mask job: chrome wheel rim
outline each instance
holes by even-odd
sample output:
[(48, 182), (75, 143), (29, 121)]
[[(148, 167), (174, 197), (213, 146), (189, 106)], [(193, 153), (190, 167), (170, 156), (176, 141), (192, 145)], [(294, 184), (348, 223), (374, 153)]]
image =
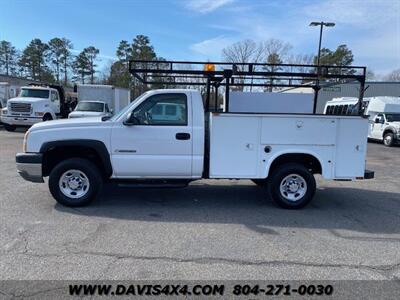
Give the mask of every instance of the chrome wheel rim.
[(283, 179), (280, 184), (280, 192), (282, 197), (289, 201), (294, 202), (301, 200), (306, 193), (307, 191), (307, 184), (304, 178), (301, 176), (297, 174), (291, 174), (283, 178)]
[(384, 141), (386, 145), (389, 145), (391, 143), (392, 137), (390, 135), (386, 135), (388, 136), (385, 136)]
[(85, 173), (79, 170), (74, 169), (64, 172), (60, 178), (59, 183), (59, 187), (61, 192), (66, 196), (70, 198), (76, 199), (84, 196), (88, 193), (90, 185), (89, 180)]

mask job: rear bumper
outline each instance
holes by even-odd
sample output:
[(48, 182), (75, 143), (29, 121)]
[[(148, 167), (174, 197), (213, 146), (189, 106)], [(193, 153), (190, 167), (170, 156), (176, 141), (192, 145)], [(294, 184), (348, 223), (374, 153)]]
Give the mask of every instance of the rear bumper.
[(42, 159), (43, 157), (41, 153), (16, 153), (16, 165), (18, 174), (23, 178), (28, 181), (35, 182), (44, 182), (42, 174)]

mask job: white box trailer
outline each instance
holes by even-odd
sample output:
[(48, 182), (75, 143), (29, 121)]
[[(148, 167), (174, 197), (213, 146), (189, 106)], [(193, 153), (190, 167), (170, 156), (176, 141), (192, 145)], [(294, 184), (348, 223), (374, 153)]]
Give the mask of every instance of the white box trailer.
[(130, 103), (130, 90), (125, 88), (116, 87), (111, 85), (100, 85), (87, 84), (83, 85), (77, 85), (77, 92), (78, 102), (83, 101), (102, 101), (108, 104), (109, 108), (112, 109), (113, 113), (117, 113)]
[(20, 88), (19, 86), (11, 85), (7, 82), (0, 82), (0, 108), (3, 108), (7, 106), (7, 101), (8, 99), (16, 97), (18, 93)]

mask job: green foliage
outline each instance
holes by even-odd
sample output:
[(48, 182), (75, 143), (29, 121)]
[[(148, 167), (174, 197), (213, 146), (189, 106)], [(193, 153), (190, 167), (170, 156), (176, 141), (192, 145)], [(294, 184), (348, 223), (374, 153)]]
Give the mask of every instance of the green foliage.
[(54, 82), (54, 78), (49, 69), (46, 63), (46, 59), (49, 52), (49, 46), (45, 43), (44, 43), (39, 39), (37, 38), (32, 40), (29, 44), (23, 51), (20, 59), (19, 64), (22, 68), (28, 77), (34, 80), (41, 81), (45, 79), (51, 82)]
[(94, 75), (96, 72), (97, 63), (96, 65), (97, 55), (99, 54), (99, 50), (93, 46), (88, 46), (90, 47), (85, 48), (80, 52), (78, 56), (76, 56), (72, 66), (74, 72), (76, 76), (75, 78), (80, 80), (84, 85), (86, 76), (90, 76), (90, 83), (93, 84), (94, 82)]
[(68, 69), (70, 66), (71, 54), (70, 50), (72, 49), (72, 44), (68, 39), (64, 38), (57, 38), (57, 37), (50, 40), (48, 44), (49, 48), (49, 56), (50, 62), (53, 66), (56, 79), (59, 84), (60, 82), (60, 75), (63, 71), (64, 75), (64, 84), (66, 85), (67, 83)]
[[(347, 46), (348, 45), (339, 45), (335, 51), (329, 50), (331, 49), (323, 48), (321, 49), (320, 62), (321, 65), (329, 65), (342, 66), (351, 65), (354, 59), (352, 52)], [(314, 59), (314, 64), (317, 64), (317, 55)]]
[(0, 72), (5, 74), (8, 75), (14, 75), (16, 74), (17, 64), (17, 59), (18, 57), (16, 48), (9, 42), (4, 40), (3, 40), (1, 41), (0, 42)]

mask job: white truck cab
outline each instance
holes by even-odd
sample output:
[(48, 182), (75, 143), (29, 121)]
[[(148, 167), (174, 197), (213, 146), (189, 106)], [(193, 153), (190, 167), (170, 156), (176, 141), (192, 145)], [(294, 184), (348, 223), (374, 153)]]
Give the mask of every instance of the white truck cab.
[(30, 126), (39, 122), (57, 119), (57, 114), (60, 114), (61, 104), (62, 100), (58, 89), (47, 86), (37, 86), (34, 85), (22, 87), (18, 96), (19, 97), (8, 99), (6, 107), (2, 109), (1, 120), (5, 125), (5, 129), (9, 131), (14, 131), (17, 126)]
[(108, 104), (102, 101), (80, 101), (75, 108), (70, 114), (69, 112), (68, 118), (72, 118), (93, 117), (110, 117), (112, 116), (112, 112), (109, 108)]
[[(111, 118), (80, 118), (39, 123), (31, 127), (25, 135), (23, 152), (16, 155), (17, 172), (25, 179), (34, 182), (44, 182), (43, 178), (49, 176), (49, 190), (58, 203), (69, 206), (85, 205), (94, 200), (101, 190), (102, 183), (109, 180), (136, 186), (175, 187), (188, 185), (192, 181), (202, 179), (248, 179), (265, 188), (267, 198), (274, 200), (281, 207), (295, 209), (303, 207), (310, 202), (316, 191), (315, 174), (321, 174), (325, 180), (348, 180), (373, 178), (374, 172), (365, 170), (367, 144), (368, 119), (360, 115), (346, 116), (316, 115), (318, 114), (229, 112), (229, 92), (227, 88), (225, 112), (209, 111), (198, 90), (186, 89), (160, 89), (146, 92)], [(301, 72), (306, 77), (318, 78), (318, 74)], [(163, 73), (175, 70), (171, 67), (162, 69)], [(154, 61), (150, 61), (150, 71), (154, 72)], [(365, 75), (353, 78), (365, 79)], [(259, 75), (251, 71), (250, 76)], [(177, 74), (183, 74), (181, 67)], [(229, 73), (225, 71), (214, 75)]]

